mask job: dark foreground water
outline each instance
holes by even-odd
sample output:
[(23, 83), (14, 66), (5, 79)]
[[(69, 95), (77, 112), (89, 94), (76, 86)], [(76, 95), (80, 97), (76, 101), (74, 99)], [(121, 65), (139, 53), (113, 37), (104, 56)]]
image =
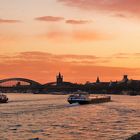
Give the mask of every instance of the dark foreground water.
[(10, 99), (9, 103), (5, 104), (0, 104), (0, 140), (31, 140), (34, 138), (38, 138), (42, 140), (125, 140), (129, 136), (138, 132), (140, 132), (140, 96), (127, 96), (113, 95), (112, 97), (113, 101), (111, 102), (101, 104), (79, 105), (78, 104), (70, 105), (67, 102), (67, 95), (45, 95), (23, 94), (7, 94)]

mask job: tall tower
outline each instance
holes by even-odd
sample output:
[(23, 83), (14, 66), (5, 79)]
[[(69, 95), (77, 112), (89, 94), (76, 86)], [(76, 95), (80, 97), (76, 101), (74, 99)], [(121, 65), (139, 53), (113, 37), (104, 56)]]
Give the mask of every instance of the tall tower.
[(57, 85), (61, 85), (63, 82), (63, 77), (60, 72), (59, 73), (56, 77), (56, 79)]
[(96, 83), (100, 83), (100, 80), (98, 76), (96, 82)]
[(128, 80), (128, 75), (124, 75), (122, 81), (122, 82), (126, 83), (129, 79)]

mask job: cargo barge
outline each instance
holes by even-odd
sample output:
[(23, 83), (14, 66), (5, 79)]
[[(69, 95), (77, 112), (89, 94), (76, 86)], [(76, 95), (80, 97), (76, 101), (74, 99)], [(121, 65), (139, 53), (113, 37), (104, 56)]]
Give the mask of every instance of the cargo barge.
[(74, 103), (85, 104), (95, 104), (99, 103), (110, 102), (111, 100), (111, 96), (99, 95), (101, 96), (89, 96), (91, 95), (86, 92), (77, 92), (69, 96), (67, 100), (70, 104)]

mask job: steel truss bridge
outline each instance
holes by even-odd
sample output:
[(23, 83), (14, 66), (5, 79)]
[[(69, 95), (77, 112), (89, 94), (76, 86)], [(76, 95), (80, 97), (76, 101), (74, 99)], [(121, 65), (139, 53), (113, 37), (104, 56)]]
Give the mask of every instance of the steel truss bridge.
[(16, 93), (20, 92), (18, 93), (37, 93), (41, 91), (42, 89), (42, 85), (40, 83), (30, 79), (22, 78), (7, 78), (9, 79), (4, 79), (0, 80), (0, 92), (5, 93), (11, 93), (9, 92), (13, 93), (12, 92)]

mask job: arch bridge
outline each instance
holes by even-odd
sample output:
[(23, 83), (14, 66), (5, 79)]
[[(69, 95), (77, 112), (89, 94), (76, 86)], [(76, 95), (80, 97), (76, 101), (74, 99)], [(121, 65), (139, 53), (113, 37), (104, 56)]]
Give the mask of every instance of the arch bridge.
[(36, 91), (41, 89), (42, 87), (42, 85), (40, 83), (30, 79), (22, 78), (6, 78), (8, 79), (4, 79), (0, 80), (0, 91), (3, 92), (31, 92), (36, 90)]

